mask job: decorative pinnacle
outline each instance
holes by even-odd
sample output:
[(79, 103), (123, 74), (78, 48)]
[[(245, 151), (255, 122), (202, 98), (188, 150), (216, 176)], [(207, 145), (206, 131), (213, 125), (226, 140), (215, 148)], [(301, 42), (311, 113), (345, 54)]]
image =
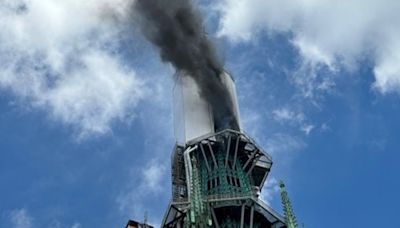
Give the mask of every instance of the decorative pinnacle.
[(285, 185), (283, 181), (280, 181), (279, 185), (281, 190), (281, 197), (284, 213), (285, 217), (285, 221), (287, 228), (296, 228), (298, 227), (295, 215), (294, 214), (288, 194), (285, 188)]

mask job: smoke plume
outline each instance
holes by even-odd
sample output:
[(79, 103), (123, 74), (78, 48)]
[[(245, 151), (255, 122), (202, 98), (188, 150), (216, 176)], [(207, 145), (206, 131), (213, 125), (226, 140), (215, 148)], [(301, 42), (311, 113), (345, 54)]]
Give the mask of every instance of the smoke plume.
[(171, 63), (178, 71), (184, 72), (195, 80), (200, 90), (200, 94), (206, 102), (210, 104), (212, 108), (216, 130), (220, 130), (228, 128), (232, 129), (239, 130), (238, 122), (233, 111), (233, 102), (229, 93), (226, 87), (221, 80), (221, 74), (223, 71), (223, 66), (217, 57), (214, 47), (205, 34), (202, 20), (199, 12), (193, 6), (191, 0), (137, 0), (134, 5), (135, 15), (140, 15), (134, 20), (138, 21), (144, 36), (153, 44), (158, 47), (162, 61)]

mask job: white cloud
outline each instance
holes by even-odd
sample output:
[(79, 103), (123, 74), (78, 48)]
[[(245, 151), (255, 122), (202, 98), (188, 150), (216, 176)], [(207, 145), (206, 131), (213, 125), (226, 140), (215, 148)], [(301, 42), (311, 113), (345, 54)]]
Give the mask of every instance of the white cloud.
[(335, 70), (334, 61), (334, 56), (331, 55), (331, 53), (326, 52), (320, 49), (316, 44), (312, 43), (305, 39), (301, 37), (300, 37), (293, 41), (293, 45), (299, 49), (301, 55), (305, 57), (305, 63), (313, 68), (314, 67), (321, 63), (326, 65), (329, 69), (333, 71)]
[(49, 222), (51, 223), (46, 226), (49, 228), (80, 228), (83, 226), (79, 223), (75, 223), (72, 225), (63, 224), (63, 223), (56, 219)]
[(274, 120), (280, 123), (285, 124), (287, 123), (293, 126), (294, 126), (298, 127), (300, 131), (304, 132), (308, 136), (314, 128), (314, 125), (308, 123), (304, 113), (300, 112), (296, 112), (286, 107), (282, 107), (272, 111), (272, 116)]
[(374, 69), (374, 73), (376, 77), (376, 80), (373, 86), (378, 89), (382, 92), (385, 93), (400, 89), (400, 43), (399, 39), (400, 35), (400, 31), (398, 36), (396, 36), (396, 40), (390, 41), (392, 42), (385, 44), (381, 44), (385, 46), (385, 50), (381, 52), (379, 58), (378, 58), (376, 67)]
[(29, 214), (26, 209), (15, 209), (17, 210), (13, 210), (10, 214), (10, 220), (12, 227), (13, 228), (29, 228), (33, 227), (32, 224), (33, 219), (32, 218)]
[(219, 28), (219, 35), (228, 37), (235, 42), (242, 41), (250, 41), (262, 31), (275, 32), (287, 32), (292, 35), (292, 43), (297, 48), (305, 63), (313, 66), (320, 65), (327, 66), (331, 71), (335, 71), (339, 66), (351, 70), (363, 66), (358, 66), (358, 62), (367, 59), (374, 63), (375, 82), (373, 87), (384, 93), (396, 91), (400, 93), (400, 41), (397, 37), (400, 37), (400, 2), (395, 0), (372, 0), (368, 1), (362, 0), (339, 1), (329, 0), (224, 0), (215, 7), (220, 12), (221, 18)]
[(286, 158), (290, 158), (294, 156), (288, 156), (290, 157), (286, 156), (289, 155), (293, 152), (298, 151), (306, 146), (305, 142), (303, 142), (300, 138), (289, 135), (287, 134), (278, 133), (274, 134), (266, 140), (266, 151), (272, 155), (272, 156), (276, 155), (280, 155), (281, 158), (285, 157)]
[(115, 120), (123, 120), (131, 118), (133, 114), (129, 114), (146, 92), (143, 83), (134, 70), (123, 64), (113, 50), (119, 39), (120, 27), (114, 23), (116, 19), (126, 16), (129, 2), (121, 0), (93, 0), (85, 1), (67, 0), (63, 1), (47, 0), (4, 0), (0, 4), (0, 56), (2, 60), (0, 64), (0, 89), (11, 91), (15, 95), (35, 107), (48, 111), (53, 118), (73, 127), (79, 131), (79, 136), (83, 137), (89, 134), (103, 134), (109, 131), (110, 124)]
[(142, 184), (144, 189), (148, 191), (156, 192), (161, 190), (161, 183), (165, 176), (167, 170), (165, 164), (160, 162), (152, 161), (143, 169), (143, 174), (142, 172), (143, 177)]
[(172, 98), (171, 93), (172, 81), (167, 77), (173, 74), (166, 69), (159, 69), (156, 74), (159, 77), (153, 77), (152, 81), (155, 86), (152, 86), (153, 91), (152, 96), (141, 109), (138, 119), (146, 126), (142, 132), (145, 138), (143, 151), (147, 153), (141, 158), (142, 162), (138, 162), (138, 158), (132, 158), (132, 161), (135, 165), (131, 167), (123, 188), (119, 191), (115, 199), (116, 206), (121, 216), (125, 219), (134, 219), (138, 220), (143, 219), (144, 213), (147, 211), (149, 215), (149, 223), (155, 227), (160, 226), (160, 218), (162, 218), (164, 211), (150, 205), (167, 205), (171, 195), (170, 186), (170, 153), (167, 152), (173, 148), (174, 141), (171, 106)]
[[(38, 226), (34, 222), (36, 219), (31, 216), (28, 210), (27, 210), (23, 208), (22, 209), (18, 209), (12, 210), (9, 214), (9, 221), (11, 225), (11, 228), (29, 228), (36, 227)], [(77, 222), (72, 225), (67, 225), (62, 223), (56, 219), (54, 219), (45, 227), (54, 228), (82, 228), (81, 224)]]
[(171, 174), (167, 170), (167, 161), (169, 164), (169, 160), (163, 159), (165, 160), (152, 160), (142, 167), (137, 167), (131, 170), (132, 174), (129, 182), (126, 187), (116, 198), (116, 202), (121, 215), (131, 218), (142, 218), (145, 212), (150, 211), (153, 216), (150, 219), (150, 223), (154, 225), (160, 221), (155, 220), (156, 213), (161, 212), (156, 208), (152, 208), (148, 205), (161, 202), (158, 201), (160, 194), (165, 194), (164, 199), (170, 192), (164, 190), (167, 189), (167, 175)]
[(271, 204), (271, 202), (279, 193), (280, 187), (279, 189), (279, 184), (276, 178), (272, 177), (269, 177), (261, 192), (261, 199), (269, 205)]
[(73, 228), (81, 228), (82, 227), (81, 224), (77, 223), (74, 224), (70, 227)]
[(283, 122), (288, 121), (299, 122), (303, 122), (305, 117), (303, 113), (296, 113), (293, 111), (287, 108), (279, 108), (274, 110), (273, 109), (272, 115), (273, 113), (273, 117), (276, 121)]
[(305, 124), (307, 125), (303, 125), (301, 128), (302, 131), (307, 135), (309, 135), (311, 132), (315, 127), (316, 126), (309, 124)]

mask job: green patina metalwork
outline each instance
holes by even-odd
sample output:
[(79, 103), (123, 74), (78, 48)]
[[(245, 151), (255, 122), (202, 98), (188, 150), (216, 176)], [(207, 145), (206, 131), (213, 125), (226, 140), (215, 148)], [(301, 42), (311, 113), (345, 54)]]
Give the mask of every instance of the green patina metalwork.
[(281, 196), (283, 207), (285, 217), (285, 221), (287, 228), (297, 228), (298, 226), (291, 203), (284, 185), (283, 181), (280, 181)]
[(216, 166), (211, 158), (207, 161), (209, 165), (210, 170), (208, 170), (205, 159), (201, 163), (202, 188), (203, 196), (206, 198), (210, 196), (214, 198), (218, 198), (218, 196), (225, 197), (228, 195), (245, 196), (251, 196), (251, 190), (250, 183), (249, 179), (243, 170), (241, 162), (237, 158), (235, 162), (233, 157), (229, 157), (227, 168), (225, 165), (225, 155), (221, 152), (217, 152), (215, 156), (217, 164)]
[[(253, 195), (250, 178), (243, 169), (242, 158), (240, 158), (237, 149), (238, 141), (235, 148), (231, 147), (230, 151), (226, 148), (217, 144), (198, 144), (198, 150), (190, 155), (191, 169), (191, 174), (190, 195), (190, 207), (188, 211), (188, 215), (185, 219), (185, 227), (189, 228), (206, 227), (215, 227), (213, 216), (215, 216), (213, 208), (222, 208), (226, 206), (232, 206), (245, 205), (246, 200), (250, 199)], [(219, 228), (241, 228), (241, 216), (231, 217), (218, 217)], [(251, 228), (257, 228), (261, 225), (255, 222)], [(251, 225), (244, 221), (243, 228), (247, 228)], [(292, 212), (290, 208), (286, 214), (291, 218)], [(294, 226), (288, 226), (288, 228), (297, 228), (296, 222)], [(232, 139), (232, 143), (240, 139)]]
[(192, 183), (190, 191), (191, 191), (191, 199), (190, 222), (191, 226), (198, 227), (203, 227), (212, 226), (212, 221), (207, 209), (207, 205), (205, 204), (203, 199), (204, 195), (202, 189), (202, 181), (201, 181), (199, 169), (197, 164), (198, 164), (196, 157), (193, 157), (191, 161), (193, 165), (192, 170)]
[[(249, 178), (243, 170), (240, 159), (236, 159), (230, 155), (226, 167), (225, 164), (225, 153), (222, 151), (215, 151), (215, 160), (211, 157), (207, 157), (206, 161), (200, 154), (197, 159), (195, 155), (192, 159), (192, 189), (190, 189), (191, 193), (191, 209), (190, 213), (191, 223), (205, 227), (208, 226), (212, 226), (211, 214), (209, 210), (209, 205), (216, 206), (221, 206), (228, 203), (225, 201), (209, 203), (206, 200), (210, 198), (217, 199), (225, 199), (230, 196), (233, 197), (251, 197), (251, 187)], [(240, 227), (240, 221), (228, 218), (224, 221), (220, 221), (220, 227)]]

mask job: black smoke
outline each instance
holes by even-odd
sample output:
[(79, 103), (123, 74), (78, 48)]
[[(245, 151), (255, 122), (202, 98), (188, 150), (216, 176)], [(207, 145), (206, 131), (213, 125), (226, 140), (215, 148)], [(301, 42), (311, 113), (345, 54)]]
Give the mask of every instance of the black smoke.
[(135, 21), (139, 21), (140, 28), (145, 37), (159, 49), (160, 54), (162, 61), (171, 63), (179, 72), (184, 72), (195, 80), (200, 89), (200, 94), (211, 106), (213, 111), (215, 126), (217, 131), (229, 128), (230, 129), (239, 130), (239, 125), (234, 113), (233, 102), (226, 87), (221, 80), (221, 74), (223, 71), (223, 65), (218, 58), (214, 47), (205, 34), (202, 20), (199, 12), (194, 7), (191, 0), (137, 0), (134, 5)]

